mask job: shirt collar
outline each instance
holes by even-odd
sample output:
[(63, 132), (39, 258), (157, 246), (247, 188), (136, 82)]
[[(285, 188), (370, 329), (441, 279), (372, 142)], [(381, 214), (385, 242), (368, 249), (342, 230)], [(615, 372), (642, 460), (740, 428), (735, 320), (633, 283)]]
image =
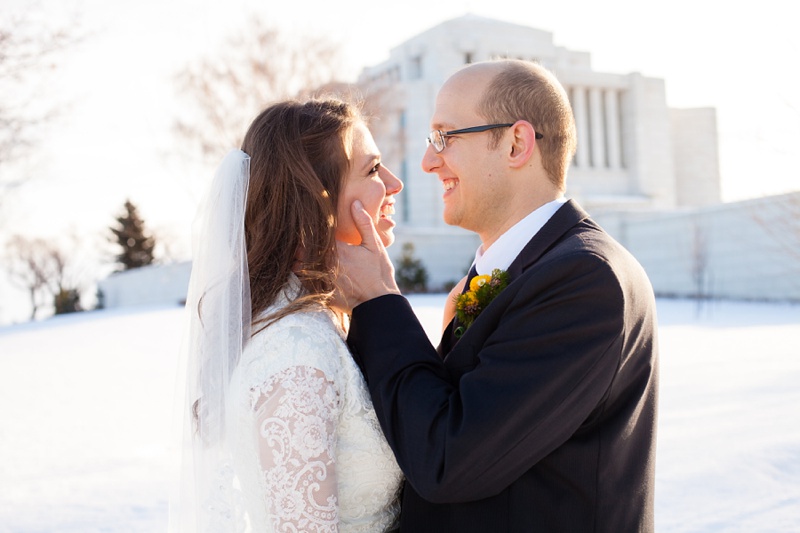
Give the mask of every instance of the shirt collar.
[(476, 252), (474, 263), (478, 275), (489, 274), (495, 269), (507, 270), (511, 264), (530, 240), (547, 222), (552, 216), (567, 200), (562, 197), (539, 207), (502, 234), (488, 249), (484, 250), (482, 244)]

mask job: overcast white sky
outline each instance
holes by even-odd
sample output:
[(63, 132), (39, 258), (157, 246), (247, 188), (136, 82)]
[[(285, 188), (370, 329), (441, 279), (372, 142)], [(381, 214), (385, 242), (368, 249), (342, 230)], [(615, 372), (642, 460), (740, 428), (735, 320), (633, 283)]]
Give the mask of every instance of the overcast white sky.
[(54, 237), (71, 231), (87, 241), (99, 239), (128, 196), (139, 206), (148, 224), (174, 243), (175, 255), (188, 254), (188, 236), (195, 200), (187, 192), (187, 181), (210, 178), (163, 156), (172, 151), (171, 112), (175, 98), (171, 76), (190, 60), (213, 52), (221, 40), (244, 25), (251, 14), (261, 13), (278, 25), (302, 35), (316, 31), (342, 43), (349, 65), (346, 78), (354, 79), (361, 67), (383, 61), (393, 46), (447, 19), (470, 13), (521, 24), (552, 32), (556, 45), (591, 53), (594, 70), (618, 73), (638, 72), (666, 80), (668, 104), (673, 107), (717, 107), (723, 195), (729, 201), (800, 188), (800, 74), (794, 65), (800, 49), (800, 32), (785, 0), (763, 0), (757, 4), (708, 0), (674, 0), (666, 3), (637, 0), (478, 1), (408, 0), (386, 4), (362, 0), (280, 2), (252, 0), (2, 0), (0, 16), (39, 5), (53, 21), (73, 12), (90, 37), (60, 60), (38, 97), (44, 102), (63, 102), (62, 118), (50, 126), (35, 154), (13, 170), (36, 177), (0, 212), (0, 236), (15, 232)]

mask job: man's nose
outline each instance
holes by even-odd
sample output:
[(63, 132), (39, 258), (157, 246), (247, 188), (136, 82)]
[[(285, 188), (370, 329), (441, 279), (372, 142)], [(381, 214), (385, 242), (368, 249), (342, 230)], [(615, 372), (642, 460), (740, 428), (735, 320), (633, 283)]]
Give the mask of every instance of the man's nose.
[(441, 163), (441, 158), (439, 154), (434, 149), (433, 145), (429, 144), (423, 156), (421, 163), (422, 170), (427, 173), (433, 173), (435, 169), (439, 167)]

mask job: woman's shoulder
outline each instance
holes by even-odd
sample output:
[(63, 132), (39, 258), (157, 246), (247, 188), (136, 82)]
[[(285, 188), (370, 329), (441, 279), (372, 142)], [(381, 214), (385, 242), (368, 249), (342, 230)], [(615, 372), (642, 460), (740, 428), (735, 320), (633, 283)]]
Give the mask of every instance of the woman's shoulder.
[(335, 379), (340, 371), (342, 351), (347, 349), (340, 330), (335, 323), (333, 314), (325, 309), (313, 308), (289, 314), (264, 327), (251, 338), (244, 350), (242, 364), (247, 367), (247, 374), (263, 379), (268, 376), (294, 366), (305, 366), (321, 370), (330, 379)]
[[(332, 335), (340, 336), (343, 340), (344, 335), (336, 324), (335, 317), (330, 309), (318, 303), (311, 303), (302, 309), (281, 316), (282, 312), (305, 293), (300, 281), (295, 275), (291, 273), (286, 284), (273, 303), (258, 315), (253, 317), (255, 334), (252, 340), (264, 343), (272, 342), (277, 338), (286, 336), (309, 335), (328, 338)], [(272, 320), (273, 316), (280, 316), (278, 320)]]
[[(341, 329), (336, 323), (336, 318), (333, 312), (319, 305), (315, 305), (305, 309), (290, 313), (281, 317), (259, 330), (259, 326), (254, 327), (257, 332), (251, 340), (266, 343), (272, 342), (277, 338), (289, 336), (294, 337), (310, 337), (315, 339), (324, 338), (328, 342), (332, 337), (343, 341), (344, 337)], [(265, 317), (269, 316), (265, 312)]]

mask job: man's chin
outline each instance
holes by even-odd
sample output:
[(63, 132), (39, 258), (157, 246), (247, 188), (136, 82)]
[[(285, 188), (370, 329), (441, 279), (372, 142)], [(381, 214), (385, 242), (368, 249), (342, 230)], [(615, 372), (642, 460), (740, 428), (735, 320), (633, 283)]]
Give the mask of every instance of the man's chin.
[(446, 204), (443, 211), (442, 216), (443, 221), (448, 225), (452, 226), (461, 227), (460, 224), (462, 218), (457, 210)]

